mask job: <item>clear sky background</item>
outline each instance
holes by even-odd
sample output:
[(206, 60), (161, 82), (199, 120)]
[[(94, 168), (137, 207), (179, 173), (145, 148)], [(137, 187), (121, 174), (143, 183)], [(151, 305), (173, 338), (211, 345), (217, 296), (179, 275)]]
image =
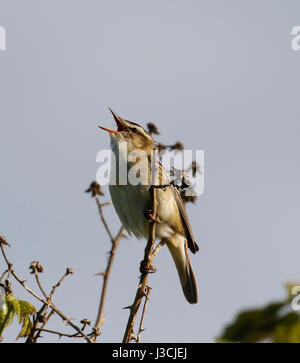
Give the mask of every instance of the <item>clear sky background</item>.
[[(0, 25), (7, 29), (7, 51), (0, 51), (0, 156), (1, 166), (0, 189), (0, 234), (5, 235), (12, 245), (8, 252), (17, 272), (34, 288), (34, 280), (28, 269), (31, 260), (39, 260), (46, 271), (40, 278), (49, 290), (69, 266), (76, 271), (57, 292), (54, 303), (67, 315), (78, 320), (86, 317), (95, 322), (102, 279), (93, 275), (105, 268), (110, 243), (99, 220), (95, 201), (83, 192), (95, 178), (97, 167), (96, 152), (109, 146), (108, 135), (96, 128), (98, 124), (114, 125), (107, 107), (111, 106), (119, 115), (145, 126), (148, 121), (156, 123), (162, 133), (158, 141), (171, 143), (181, 139), (187, 149), (205, 149), (205, 191), (196, 204), (187, 207), (200, 252), (191, 258), (199, 286), (199, 304), (191, 307), (184, 299), (173, 262), (167, 250), (162, 250), (156, 260), (157, 273), (150, 276), (151, 294), (142, 340), (149, 342), (212, 342), (239, 309), (258, 306), (271, 300), (284, 298), (284, 282), (299, 280), (300, 150), (299, 142), (300, 126), (299, 90), (300, 86), (300, 53), (291, 49), (291, 29), (300, 23), (300, 1), (256, 0), (239, 1), (191, 0), (186, 1), (82, 0), (0, 0)], [(105, 312), (106, 319), (99, 342), (121, 342), (129, 311), (121, 309), (133, 301), (138, 282), (138, 267), (143, 254), (144, 242), (132, 238), (122, 241), (113, 267)], [(118, 231), (119, 220), (112, 208), (107, 208), (107, 217), (113, 230)], [(14, 285), (14, 296), (34, 302), (22, 289)], [(6, 341), (13, 341), (17, 334), (17, 328), (14, 324), (6, 333)], [(64, 330), (59, 319), (53, 319), (48, 328)], [(47, 335), (43, 341), (58, 341), (57, 337)], [(105, 188), (105, 200), (109, 200), (109, 191)]]

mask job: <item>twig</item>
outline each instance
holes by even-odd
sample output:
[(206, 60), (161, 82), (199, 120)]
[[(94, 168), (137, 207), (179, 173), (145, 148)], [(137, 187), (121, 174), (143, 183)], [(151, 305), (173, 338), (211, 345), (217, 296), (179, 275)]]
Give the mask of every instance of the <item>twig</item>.
[(162, 242), (161, 240), (153, 250), (151, 254), (151, 259), (153, 260), (154, 258), (158, 253), (161, 248), (165, 245), (165, 241), (162, 240)]
[(105, 202), (101, 203), (101, 207), (108, 206), (108, 205), (112, 205), (112, 202), (110, 201)]
[(145, 316), (147, 305), (148, 305), (149, 297), (150, 292), (151, 288), (152, 287), (148, 286), (146, 288), (144, 304), (141, 318), (140, 322), (139, 329), (137, 336), (137, 343), (139, 343), (141, 338), (141, 334), (145, 329), (143, 327)]
[(102, 207), (104, 206), (101, 203), (98, 195), (95, 196), (95, 197), (99, 212), (101, 220), (110, 238), (112, 243), (113, 243), (114, 239), (112, 234), (109, 228), (104, 216)]
[(73, 334), (68, 334), (60, 332), (47, 329), (41, 328), (37, 328), (36, 330), (40, 332), (45, 332), (58, 335), (61, 337), (76, 338), (81, 338), (83, 337), (77, 334), (79, 333)]
[(41, 284), (38, 271), (36, 270), (38, 269), (34, 269), (34, 273), (37, 284), (45, 298), (48, 299), (48, 297), (46, 293)]
[(23, 288), (38, 300), (44, 304), (44, 305), (49, 306), (54, 310), (56, 314), (62, 318), (65, 321), (75, 330), (80, 334), (90, 343), (92, 343), (91, 339), (66, 316), (50, 301), (45, 300), (28, 287), (25, 283), (25, 281), (20, 279), (13, 269), (12, 270), (13, 265), (8, 259), (5, 252), (3, 245), (2, 239), (0, 239), (0, 248), (4, 259), (12, 276), (14, 277), (17, 282), (23, 286)]
[(53, 296), (56, 290), (61, 284), (68, 275), (73, 274), (74, 274), (74, 270), (71, 268), (67, 268), (65, 273), (64, 274), (61, 278), (56, 285), (54, 285), (50, 294), (48, 298), (50, 302), (51, 301), (52, 301)]
[(39, 330), (35, 336), (35, 333), (38, 329), (38, 325), (41, 321), (45, 326), (46, 322), (46, 321), (44, 317), (44, 312), (47, 308), (48, 306), (47, 304), (43, 304), (39, 311), (36, 314), (33, 320), (33, 327), (32, 327), (28, 336), (26, 340), (26, 343), (36, 343), (37, 339), (40, 337), (40, 333)]
[(79, 328), (67, 317), (51, 302), (49, 305), (55, 312), (58, 315), (66, 322), (75, 330), (80, 334), (83, 335), (81, 336), (87, 340), (87, 342), (92, 343), (91, 339)]
[(116, 236), (114, 237), (106, 221), (103, 211), (103, 207), (113, 203), (110, 201), (101, 203), (99, 195), (104, 195), (98, 192), (98, 187), (101, 190), (100, 186), (95, 182), (93, 182), (88, 190), (92, 191), (96, 191), (93, 196), (95, 197), (99, 212), (100, 218), (109, 237), (111, 241), (111, 249), (109, 253), (109, 257), (108, 262), (106, 268), (104, 272), (99, 274), (103, 276), (104, 279), (101, 292), (98, 313), (91, 338), (94, 343), (101, 332), (101, 328), (104, 322), (104, 315), (103, 317), (105, 303), (107, 292), (108, 284), (110, 276), (115, 255), (120, 241), (123, 236), (124, 238), (124, 227), (122, 226)]
[(139, 308), (143, 297), (147, 296), (147, 292), (148, 276), (151, 271), (153, 271), (152, 261), (151, 254), (155, 241), (156, 219), (157, 204), (156, 195), (156, 189), (152, 184), (149, 190), (151, 195), (153, 208), (152, 211), (152, 217), (149, 223), (149, 236), (147, 244), (145, 250), (144, 255), (144, 259), (141, 264), (141, 274), (138, 288), (135, 297), (134, 301), (132, 305), (126, 308), (130, 308), (130, 313), (126, 328), (123, 339), (123, 343), (130, 343), (131, 340), (138, 340), (135, 336), (133, 331)]
[[(55, 313), (56, 312), (52, 309), (48, 315), (46, 316), (44, 316), (42, 324), (41, 323), (40, 329), (44, 329), (46, 325), (50, 319)], [(37, 333), (37, 335), (36, 339), (38, 339), (40, 337), (40, 333)], [(46, 312), (45, 313), (46, 315)]]
[[(37, 339), (40, 338), (41, 331), (45, 326), (54, 313), (54, 312), (53, 308), (50, 313), (49, 313), (47, 317), (45, 316), (46, 312), (45, 312), (51, 303), (53, 298), (53, 296), (56, 290), (67, 276), (74, 273), (73, 269), (67, 267), (66, 271), (62, 277), (58, 282), (56, 285), (54, 285), (48, 297), (46, 293), (45, 292), (46, 300), (47, 304), (43, 304), (43, 305), (36, 315), (36, 317), (33, 324), (33, 328), (27, 339), (26, 343), (36, 343)], [(40, 282), (37, 269), (34, 269), (34, 272), (38, 281)], [(41, 321), (42, 324), (40, 328), (38, 328), (38, 325)], [(39, 285), (42, 291), (44, 291), (40, 283), (39, 284)], [(36, 335), (33, 334), (37, 331), (38, 331)], [(31, 267), (32, 269), (32, 264)]]
[(124, 231), (124, 227), (121, 227), (119, 232), (115, 238), (112, 243), (112, 247), (110, 251), (110, 255), (106, 269), (104, 273), (103, 274), (104, 279), (101, 293), (99, 309), (98, 314), (95, 325), (93, 329), (95, 333), (95, 339), (100, 334), (100, 330), (102, 325), (104, 321), (104, 319), (103, 315), (105, 302), (107, 291), (108, 284), (111, 271), (113, 262), (119, 243)]

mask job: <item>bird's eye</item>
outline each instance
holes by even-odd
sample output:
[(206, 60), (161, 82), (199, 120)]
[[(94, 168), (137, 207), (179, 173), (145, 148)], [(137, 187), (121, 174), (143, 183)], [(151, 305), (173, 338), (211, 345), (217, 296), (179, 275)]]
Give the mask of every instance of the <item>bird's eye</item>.
[(130, 130), (134, 133), (137, 133), (138, 129), (137, 131), (137, 128), (133, 128)]

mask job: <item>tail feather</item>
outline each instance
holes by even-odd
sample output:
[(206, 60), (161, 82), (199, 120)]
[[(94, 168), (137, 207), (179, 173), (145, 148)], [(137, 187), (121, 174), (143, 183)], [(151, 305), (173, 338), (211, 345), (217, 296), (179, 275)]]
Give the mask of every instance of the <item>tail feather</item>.
[(165, 241), (170, 251), (176, 266), (184, 295), (189, 303), (194, 304), (198, 303), (198, 298), (197, 285), (195, 277), (190, 261), (188, 253), (187, 245), (187, 241), (182, 236), (176, 235)]

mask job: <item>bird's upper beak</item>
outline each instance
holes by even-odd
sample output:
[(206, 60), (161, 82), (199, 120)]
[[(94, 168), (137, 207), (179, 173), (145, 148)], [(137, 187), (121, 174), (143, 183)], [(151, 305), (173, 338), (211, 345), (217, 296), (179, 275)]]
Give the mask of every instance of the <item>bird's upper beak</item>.
[(116, 114), (111, 108), (109, 108), (114, 118), (118, 128), (117, 130), (113, 130), (100, 126), (98, 127), (110, 133), (116, 134), (117, 133), (121, 132), (125, 130), (125, 127), (121, 118), (117, 115)]

